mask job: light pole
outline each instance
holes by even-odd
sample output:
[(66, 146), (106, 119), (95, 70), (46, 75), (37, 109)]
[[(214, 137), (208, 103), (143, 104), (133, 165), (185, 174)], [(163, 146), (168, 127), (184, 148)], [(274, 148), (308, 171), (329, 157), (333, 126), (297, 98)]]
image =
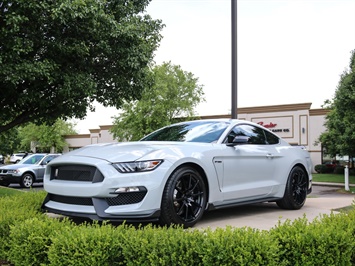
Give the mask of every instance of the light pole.
[(232, 81), (231, 84), (232, 84), (231, 89), (231, 118), (235, 120), (238, 116), (237, 111), (237, 0), (231, 0), (231, 48), (232, 52), (231, 67), (232, 71), (231, 76)]

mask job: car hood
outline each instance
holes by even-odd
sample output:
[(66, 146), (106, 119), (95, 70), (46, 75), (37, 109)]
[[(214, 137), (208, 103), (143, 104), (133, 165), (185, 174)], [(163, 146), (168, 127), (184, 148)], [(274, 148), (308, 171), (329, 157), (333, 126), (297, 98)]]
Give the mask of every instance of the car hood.
[(187, 142), (157, 142), (143, 141), (141, 142), (111, 143), (109, 144), (98, 144), (86, 146), (68, 153), (56, 159), (56, 162), (70, 160), (69, 155), (74, 161), (76, 156), (96, 158), (112, 162), (134, 161), (154, 154), (154, 159), (164, 159), (165, 156), (174, 154), (177, 156), (182, 156), (182, 150), (190, 150), (195, 151), (197, 146), (200, 146), (199, 150), (204, 149), (201, 147), (211, 147), (212, 144), (205, 143)]
[(22, 168), (29, 168), (34, 166), (36, 165), (30, 164), (12, 164), (10, 165), (5, 165), (0, 167), (0, 169), (6, 169), (10, 170)]

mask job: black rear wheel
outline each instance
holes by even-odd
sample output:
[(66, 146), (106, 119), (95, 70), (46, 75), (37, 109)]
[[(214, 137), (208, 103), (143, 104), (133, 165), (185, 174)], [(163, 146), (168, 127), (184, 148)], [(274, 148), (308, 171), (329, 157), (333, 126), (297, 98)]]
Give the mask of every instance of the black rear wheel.
[(279, 207), (285, 209), (296, 210), (302, 208), (306, 200), (307, 195), (308, 181), (308, 177), (305, 171), (299, 166), (295, 166), (291, 171), (289, 175), (285, 190), (284, 197), (280, 200), (276, 202)]
[(206, 207), (207, 197), (205, 182), (198, 171), (191, 167), (183, 167), (176, 170), (169, 178), (165, 186), (162, 199), (161, 208), (161, 215), (160, 220), (162, 224), (167, 225), (175, 224), (182, 225), (186, 228), (195, 225), (196, 223), (202, 216)]

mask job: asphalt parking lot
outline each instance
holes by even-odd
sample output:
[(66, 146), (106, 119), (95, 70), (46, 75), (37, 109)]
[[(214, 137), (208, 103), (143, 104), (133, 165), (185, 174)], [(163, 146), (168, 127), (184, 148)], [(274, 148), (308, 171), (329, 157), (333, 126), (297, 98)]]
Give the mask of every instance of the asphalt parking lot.
[[(332, 212), (337, 212), (336, 209), (342, 208), (351, 205), (355, 198), (355, 194), (340, 192), (341, 187), (314, 185), (312, 193), (308, 197), (305, 204), (301, 210), (285, 210), (281, 209), (274, 203), (262, 203), (236, 207), (206, 212), (202, 218), (194, 228), (209, 228), (214, 229), (218, 227), (224, 227), (228, 226), (239, 227), (249, 227), (262, 230), (268, 230), (277, 225), (279, 221), (283, 222), (287, 220), (294, 220), (301, 217), (305, 214), (308, 220), (311, 221), (324, 214), (329, 214)], [(43, 183), (35, 183), (32, 189), (39, 190), (43, 190)], [(23, 189), (17, 184), (11, 184), (10, 187), (17, 189), (28, 190), (30, 189)]]

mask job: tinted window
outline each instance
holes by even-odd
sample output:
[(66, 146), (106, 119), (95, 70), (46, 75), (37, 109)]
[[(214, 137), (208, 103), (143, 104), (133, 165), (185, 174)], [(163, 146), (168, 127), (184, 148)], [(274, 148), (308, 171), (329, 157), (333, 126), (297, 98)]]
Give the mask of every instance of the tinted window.
[(225, 142), (230, 143), (232, 143), (235, 137), (238, 136), (248, 137), (248, 144), (267, 144), (264, 132), (264, 130), (258, 127), (257, 127), (250, 125), (245, 124), (243, 125), (238, 125), (234, 127), (230, 133), (229, 133)]
[(31, 155), (30, 157), (26, 157), (19, 163), (22, 164), (35, 164), (39, 162), (44, 156), (45, 155), (40, 155), (34, 154), (36, 155)]
[(230, 124), (226, 122), (216, 121), (193, 121), (191, 122), (181, 123), (169, 126), (161, 129), (143, 138), (141, 141), (171, 141), (194, 142), (202, 142), (207, 143), (216, 142), (224, 131)]
[(279, 137), (278, 137), (270, 132), (265, 130), (264, 130), (266, 137), (268, 145), (269, 144), (278, 144), (279, 142)]

